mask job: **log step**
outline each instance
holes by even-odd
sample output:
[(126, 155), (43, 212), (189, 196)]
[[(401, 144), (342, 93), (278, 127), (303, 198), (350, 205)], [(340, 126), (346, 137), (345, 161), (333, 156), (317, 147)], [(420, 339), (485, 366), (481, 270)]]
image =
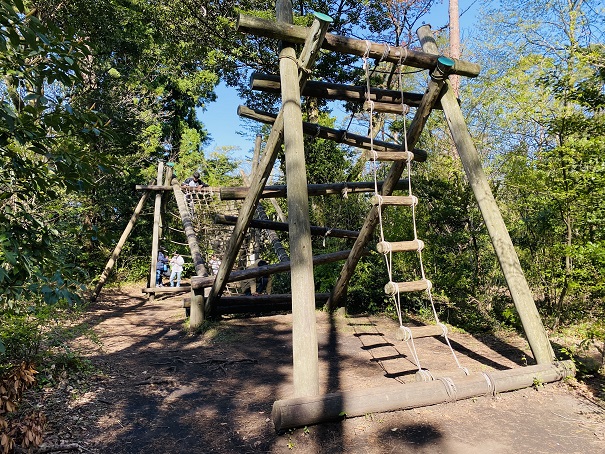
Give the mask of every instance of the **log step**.
[(366, 160), (387, 161), (403, 161), (408, 162), (414, 160), (414, 153), (409, 151), (395, 152), (378, 152), (364, 151), (363, 156)]
[[(219, 313), (230, 313), (228, 312), (222, 312), (223, 308), (236, 309), (260, 307), (275, 305), (285, 305), (286, 310), (291, 310), (292, 294), (258, 294), (256, 295), (240, 295), (222, 296), (218, 303), (218, 309)], [(330, 295), (330, 293), (315, 293), (316, 306), (322, 307)], [(183, 307), (190, 307), (190, 298), (188, 297), (183, 299)], [(282, 309), (273, 309), (277, 311)]]
[(443, 336), (446, 332), (442, 326), (438, 325), (426, 325), (424, 326), (400, 327), (396, 330), (395, 337), (398, 341), (406, 341), (412, 339), (439, 336)]
[(376, 196), (376, 195), (371, 198), (371, 203), (376, 206), (380, 204), (383, 206), (416, 206), (418, 203), (418, 198), (415, 196)]
[(412, 241), (390, 242), (384, 241), (377, 243), (376, 248), (377, 252), (385, 255), (391, 252), (401, 252), (420, 251), (424, 249), (424, 242), (421, 240), (410, 240)]
[(431, 288), (432, 286), (431, 282), (425, 279), (423, 280), (407, 282), (402, 282), (398, 283), (392, 282), (387, 283), (384, 288), (386, 295), (394, 295), (398, 293), (410, 292), (423, 291)]

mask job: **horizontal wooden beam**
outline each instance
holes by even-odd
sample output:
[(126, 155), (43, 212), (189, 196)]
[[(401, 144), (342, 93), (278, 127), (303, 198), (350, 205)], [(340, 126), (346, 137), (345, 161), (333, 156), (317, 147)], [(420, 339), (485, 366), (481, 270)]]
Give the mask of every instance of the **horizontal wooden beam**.
[[(362, 57), (366, 55), (372, 59), (404, 64), (408, 66), (432, 70), (436, 68), (438, 56), (401, 47), (389, 46), (387, 44), (373, 43), (365, 40), (355, 39), (327, 33), (322, 44), (322, 48), (348, 54), (356, 55)], [(241, 32), (298, 44), (304, 43), (309, 32), (309, 27), (297, 26), (246, 15), (240, 15), (237, 22), (236, 29)], [(460, 60), (454, 59), (454, 64), (451, 73), (475, 78), (480, 72), (480, 65)]]
[[(342, 195), (346, 193), (365, 193), (374, 191), (374, 182), (348, 182), (346, 183), (316, 184), (308, 184), (308, 192), (309, 196), (334, 195)], [(244, 199), (248, 191), (248, 187), (224, 187), (220, 189), (220, 200), (237, 200)], [(287, 194), (287, 185), (274, 185), (272, 186), (266, 186), (259, 198), (285, 198)], [(403, 179), (398, 181), (394, 188), (397, 190), (404, 190), (408, 188), (408, 179)], [(378, 189), (380, 192), (384, 182), (378, 181)]]
[[(316, 236), (334, 237), (343, 238), (356, 238), (359, 232), (355, 231), (336, 229), (325, 227), (311, 226), (311, 235)], [(250, 227), (255, 228), (279, 231), (288, 231), (288, 223), (272, 221), (260, 220), (253, 219), (250, 224)], [(237, 218), (236, 216), (227, 216), (219, 214), (215, 216), (214, 222), (217, 224), (230, 225), (235, 225)]]
[[(339, 130), (318, 125), (313, 123), (303, 122), (303, 130), (304, 134), (311, 136), (330, 140), (350, 146), (366, 150), (373, 150), (379, 152), (384, 152), (388, 151), (395, 152), (405, 152), (405, 144), (395, 144), (379, 140), (373, 140), (369, 137), (351, 133), (345, 130)], [(273, 124), (277, 115), (256, 109), (251, 109), (240, 104), (237, 111), (238, 115), (247, 118), (268, 124)], [(413, 149), (414, 161), (422, 162), (426, 161), (427, 153), (425, 150)]]
[[(356, 86), (316, 81), (308, 81), (302, 93), (303, 96), (314, 97), (323, 99), (338, 100), (363, 104), (367, 101), (366, 86)], [(403, 99), (401, 91), (375, 88), (370, 88), (370, 100), (376, 103), (382, 103), (395, 106), (399, 106), (400, 110), (402, 103), (410, 107), (416, 107), (420, 104), (423, 95), (418, 93), (403, 92)], [(259, 91), (273, 93), (280, 93), (281, 87), (279, 77), (271, 74), (253, 73), (250, 80), (250, 88)], [(438, 102), (435, 108), (439, 109), (440, 105)]]
[(543, 364), (512, 369), (477, 373), (461, 377), (450, 377), (446, 379), (424, 382), (416, 382), (403, 384), (396, 382), (387, 387), (361, 389), (337, 392), (318, 396), (309, 396), (278, 400), (273, 405), (272, 418), (276, 431), (283, 431), (291, 428), (307, 426), (318, 423), (360, 416), (380, 412), (386, 412), (421, 407), (481, 396), (487, 396), (533, 386), (536, 382), (549, 383), (575, 375), (575, 367), (572, 361), (562, 361), (551, 364)]
[[(204, 187), (198, 186), (199, 187), (181, 186), (182, 190), (185, 192), (193, 192), (214, 193), (218, 192), (220, 188), (218, 187), (212, 187), (208, 186)], [(162, 191), (173, 190), (173, 186), (161, 185), (136, 185), (135, 188), (137, 190)]]
[[(290, 271), (290, 262), (282, 262), (282, 263), (252, 268), (238, 271), (234, 271), (227, 277), (226, 282), (233, 282)], [(346, 250), (315, 256), (313, 258), (313, 266), (345, 260), (351, 251)], [(194, 290), (200, 290), (212, 286), (216, 276), (199, 277), (195, 276), (191, 278), (191, 285)]]
[(144, 288), (142, 289), (142, 293), (177, 293), (188, 292), (192, 289), (191, 288), (190, 286), (183, 286), (179, 287), (162, 287), (148, 288)]

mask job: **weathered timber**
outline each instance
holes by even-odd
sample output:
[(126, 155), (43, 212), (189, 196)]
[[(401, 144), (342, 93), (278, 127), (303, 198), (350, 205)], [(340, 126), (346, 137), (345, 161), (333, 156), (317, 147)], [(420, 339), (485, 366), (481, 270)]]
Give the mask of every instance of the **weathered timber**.
[[(326, 227), (311, 226), (311, 235), (314, 236), (330, 237), (345, 238), (350, 238), (354, 239), (358, 236), (359, 232), (339, 229), (334, 229)], [(250, 222), (250, 227), (254, 228), (275, 230), (276, 231), (288, 231), (288, 223), (255, 219)], [(238, 217), (232, 216), (228, 216), (219, 214), (215, 216), (214, 221), (216, 224), (231, 225), (235, 225)]]
[[(283, 40), (279, 56), (279, 66), (281, 85), (281, 98), (284, 115), (284, 144), (286, 179), (289, 189), (287, 196), (290, 251), (291, 259), (292, 321), (293, 381), (295, 396), (313, 396), (319, 394), (319, 366), (315, 306), (315, 295), (307, 290), (314, 288), (314, 283), (307, 186), (302, 119), (300, 87), (298, 81), (299, 73), (295, 49), (292, 43)], [(305, 40), (305, 45), (301, 53), (301, 61), (309, 58), (311, 49), (320, 49), (331, 18), (315, 13), (316, 18)], [(293, 24), (291, 0), (276, 0), (276, 21)], [(313, 51), (309, 67), (311, 67), (318, 53)]]
[[(310, 184), (307, 186), (309, 196), (338, 195), (343, 195), (346, 193), (356, 193), (373, 192), (375, 188), (374, 182), (340, 182), (342, 183)], [(236, 200), (245, 199), (250, 189), (247, 187), (222, 187), (220, 190), (220, 200)], [(265, 186), (258, 198), (283, 198), (287, 196), (287, 185)], [(404, 190), (408, 188), (409, 182), (407, 179), (401, 179), (396, 182), (393, 190)], [(377, 181), (378, 189), (381, 192), (384, 181)]]
[(145, 191), (141, 197), (129, 221), (113, 251), (101, 275), (93, 293), (93, 299), (96, 299), (99, 295), (110, 274), (117, 259), (140, 214), (149, 195), (149, 191)]
[(276, 401), (273, 406), (272, 415), (275, 430), (278, 431), (330, 421), (341, 420), (344, 414), (348, 418), (381, 412), (386, 412), (421, 407), (481, 396), (487, 396), (533, 386), (537, 379), (542, 383), (550, 383), (575, 375), (575, 369), (572, 361), (562, 361), (557, 363), (537, 365), (512, 369), (472, 374), (468, 376), (425, 382), (419, 382), (403, 384), (395, 383), (389, 387), (369, 388), (332, 393), (319, 396), (293, 398)]
[[(235, 271), (226, 277), (226, 282), (232, 282), (240, 281), (252, 278), (290, 271), (290, 262), (285, 262), (281, 263)], [(350, 251), (346, 250), (316, 256), (311, 259), (314, 266), (341, 261), (346, 259)], [(191, 283), (193, 289), (201, 289), (212, 286), (216, 276), (207, 276), (205, 277), (191, 277)]]
[[(369, 43), (369, 49), (366, 41), (327, 33), (322, 48), (329, 50), (363, 57), (367, 53), (368, 58), (397, 63), (401, 62), (409, 66), (426, 69), (434, 69), (437, 65), (437, 56), (407, 48), (391, 46), (377, 43)], [(309, 33), (309, 28), (282, 23), (246, 15), (239, 15), (237, 23), (237, 30), (244, 33), (249, 33), (254, 35), (288, 41), (294, 43), (304, 43)], [(460, 60), (454, 60), (452, 74), (457, 74), (469, 77), (476, 77), (480, 71), (480, 65)]]
[[(152, 244), (149, 287), (154, 288), (156, 285), (156, 268), (159, 249), (160, 226), (161, 218), (162, 192), (158, 192), (155, 197), (154, 210), (154, 217), (152, 235)], [(158, 164), (157, 181), (157, 185), (160, 186), (163, 184), (164, 167), (164, 162), (160, 160)], [(154, 298), (153, 293), (149, 294), (149, 298), (152, 302)]]
[(424, 248), (424, 242), (421, 240), (415, 239), (417, 240), (405, 241), (394, 242), (382, 241), (376, 244), (376, 251), (382, 254), (387, 254), (391, 252), (401, 252), (422, 251)]
[(392, 206), (415, 206), (418, 204), (418, 200), (416, 196), (374, 196), (371, 198), (371, 202), (373, 205)]
[[(210, 308), (215, 304), (226, 287), (226, 278), (233, 266), (240, 248), (243, 242), (247, 228), (252, 218), (261, 193), (272, 171), (275, 160), (283, 142), (284, 124), (283, 107), (276, 118), (262, 153), (261, 160), (251, 178), (251, 186), (245, 198), (239, 213), (238, 220), (227, 243), (225, 253), (217, 274), (215, 282), (206, 300), (206, 305)], [(302, 90), (309, 76), (309, 64), (320, 49), (312, 48), (310, 52), (305, 50), (306, 60), (299, 59), (300, 68), (298, 81)], [(304, 47), (308, 48), (318, 43), (305, 43)]]
[(430, 337), (443, 336), (445, 332), (443, 327), (439, 325), (427, 325), (423, 326), (399, 327), (395, 334), (395, 338), (399, 341), (406, 341), (412, 339)]
[(430, 285), (430, 281), (423, 279), (424, 280), (405, 282), (389, 282), (384, 286), (384, 290), (387, 295), (394, 295), (398, 293), (409, 292), (423, 291), (428, 289)]
[(367, 160), (386, 161), (403, 161), (407, 162), (414, 159), (414, 153), (408, 151), (396, 152), (379, 152), (374, 149), (374, 152), (370, 151), (363, 151), (362, 157)]
[[(536, 307), (531, 290), (526, 280), (508, 231), (493, 195), (487, 178), (482, 168), (480, 159), (451, 86), (446, 84), (442, 96), (443, 110), (452, 136), (469, 182), (476, 198), (502, 270), (511, 293), (512, 298), (522, 323), (527, 338), (536, 361), (540, 364), (548, 364), (555, 358), (553, 350)], [(423, 26), (418, 29), (417, 33), (426, 52), (437, 52), (437, 47), (429, 26)]]
[(144, 288), (142, 289), (142, 293), (178, 293), (188, 292), (192, 289), (191, 288), (190, 286), (183, 286), (179, 287), (162, 287)]
[[(201, 187), (202, 186), (194, 187), (186, 186), (182, 185), (182, 190), (186, 192), (192, 192), (215, 193), (221, 189), (218, 187), (213, 187), (209, 186)], [(136, 185), (135, 188), (136, 190), (157, 191), (172, 191), (172, 185)]]
[[(330, 140), (350, 146), (366, 150), (372, 149), (375, 151), (405, 152), (405, 145), (401, 144), (395, 144), (383, 141), (377, 140), (372, 141), (370, 137), (354, 134), (344, 130), (339, 130), (318, 125), (313, 123), (303, 122), (303, 130), (304, 134)], [(251, 109), (245, 106), (240, 105), (238, 108), (238, 115), (247, 118), (253, 119), (267, 124), (271, 124), (275, 121), (276, 115), (271, 113), (255, 109)], [(427, 155), (427, 151), (415, 149), (411, 151), (413, 152), (415, 161), (422, 162), (426, 161)]]
[[(218, 308), (222, 306), (235, 308), (239, 307), (278, 304), (286, 304), (291, 308), (292, 294), (264, 294), (242, 295), (237, 294), (235, 295), (225, 295), (221, 298)], [(329, 293), (316, 293), (316, 300), (329, 297)], [(183, 307), (189, 307), (190, 302), (190, 298), (184, 298)]]
[[(329, 310), (334, 310), (345, 297), (348, 283), (361, 256), (361, 252), (365, 249), (367, 244), (371, 239), (375, 228), (379, 221), (379, 210), (378, 206), (373, 206), (367, 215), (358, 237), (335, 285), (327, 305)], [(416, 110), (414, 117), (408, 129), (406, 138), (408, 149), (412, 149), (417, 142), (429, 116), (433, 106), (437, 100), (447, 77), (448, 71), (453, 63), (450, 59), (440, 58), (440, 63), (431, 74), (427, 89), (420, 106)], [(407, 166), (406, 162), (396, 161), (392, 164), (381, 191), (381, 195), (388, 196), (393, 192), (396, 183)]]
[[(305, 96), (324, 99), (339, 100), (351, 102), (364, 103), (367, 99), (366, 90), (367, 86), (354, 86), (316, 81), (308, 81), (304, 89), (301, 94)], [(402, 99), (404, 104), (411, 107), (416, 107), (419, 105), (423, 95), (418, 93), (413, 93), (403, 92), (403, 98), (401, 91), (375, 88), (370, 88), (370, 99), (376, 103), (381, 103), (401, 107)], [(281, 88), (279, 77), (275, 75), (257, 73), (253, 73), (250, 80), (250, 88), (254, 90), (273, 93), (279, 93)], [(438, 104), (435, 108), (439, 108)]]
[[(177, 204), (183, 227), (197, 276), (208, 276), (208, 271), (204, 264), (203, 257), (200, 250), (196, 233), (193, 227), (193, 223), (190, 216), (185, 197), (182, 191), (181, 186), (176, 178), (172, 180), (172, 187)], [(197, 327), (203, 323), (207, 313), (205, 308), (202, 294), (198, 294), (191, 288), (191, 297), (194, 304), (191, 305), (190, 316), (190, 326)]]
[(384, 102), (373, 101), (369, 102), (365, 102), (363, 105), (363, 110), (370, 112), (375, 112), (388, 113), (398, 115), (406, 115), (409, 110), (407, 106), (400, 104), (393, 104)]

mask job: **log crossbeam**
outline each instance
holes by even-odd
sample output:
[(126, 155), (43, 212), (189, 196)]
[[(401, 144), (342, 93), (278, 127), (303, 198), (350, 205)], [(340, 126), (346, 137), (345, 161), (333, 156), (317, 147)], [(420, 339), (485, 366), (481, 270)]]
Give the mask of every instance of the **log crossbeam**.
[[(331, 140), (338, 143), (361, 149), (368, 150), (372, 149), (378, 152), (398, 152), (405, 153), (405, 144), (395, 144), (379, 140), (373, 140), (369, 137), (351, 133), (345, 130), (339, 130), (307, 122), (303, 122), (303, 133), (310, 136)], [(240, 105), (238, 108), (238, 115), (247, 118), (252, 119), (267, 124), (273, 124), (277, 115), (256, 109), (251, 109), (245, 106)], [(427, 160), (427, 152), (424, 150), (415, 149), (411, 152), (414, 161), (423, 162)]]
[[(325, 49), (362, 57), (366, 54), (369, 58), (396, 63), (402, 63), (413, 67), (432, 70), (437, 67), (438, 56), (406, 48), (393, 46), (389, 47), (382, 43), (368, 43), (364, 40), (350, 38), (327, 33), (322, 46)], [(241, 32), (252, 34), (258, 36), (277, 39), (299, 44), (304, 43), (310, 31), (307, 27), (291, 25), (245, 15), (239, 15), (236, 29)], [(454, 63), (451, 73), (471, 77), (476, 77), (480, 71), (479, 65), (461, 60), (454, 59)]]
[[(309, 196), (339, 195), (343, 196), (352, 193), (362, 193), (373, 192), (375, 189), (374, 182), (338, 182), (340, 183), (317, 184), (309, 184), (307, 188)], [(224, 187), (220, 189), (220, 196), (221, 200), (234, 200), (245, 199), (251, 187)], [(258, 198), (283, 198), (287, 196), (287, 185), (273, 185), (271, 186), (265, 186)], [(409, 183), (407, 179), (402, 179), (396, 182), (394, 190), (404, 190), (408, 188)], [(385, 181), (378, 181), (377, 184), (380, 191)]]

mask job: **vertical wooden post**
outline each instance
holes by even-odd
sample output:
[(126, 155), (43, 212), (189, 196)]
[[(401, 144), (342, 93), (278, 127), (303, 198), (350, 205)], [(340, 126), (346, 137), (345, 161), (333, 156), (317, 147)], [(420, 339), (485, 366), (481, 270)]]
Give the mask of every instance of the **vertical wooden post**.
[[(293, 325), (293, 379), (295, 396), (314, 396), (319, 394), (319, 369), (315, 306), (314, 284), (307, 185), (300, 97), (299, 79), (296, 53), (289, 43), (282, 42), (282, 48), (279, 54), (282, 102), (284, 114), (284, 142), (286, 162), (286, 179), (288, 186), (287, 200), (288, 204), (289, 232), (291, 259), (292, 311)], [(293, 23), (292, 4), (290, 0), (277, 0), (276, 5), (276, 17), (278, 22)]]
[[(193, 227), (186, 201), (178, 180), (174, 179), (172, 182), (173, 191), (185, 233), (197, 276), (208, 276), (208, 272), (204, 264), (204, 260), (200, 251), (197, 236)], [(191, 294), (190, 319), (190, 328), (196, 328), (200, 326), (205, 319), (204, 296), (202, 293), (192, 289)]]
[(251, 175), (255, 175), (259, 162), (260, 158), (260, 154), (262, 143), (262, 136), (261, 134), (257, 134), (255, 140), (255, 144), (253, 154), (251, 173)]
[(145, 191), (141, 197), (130, 219), (116, 246), (101, 275), (93, 293), (93, 300), (98, 297), (121, 251), (137, 220), (149, 194), (149, 191)]
[[(468, 179), (476, 198), (505, 278), (532, 351), (538, 364), (551, 363), (554, 359), (554, 354), (535, 304), (532, 293), (527, 283), (509, 234), (491, 190), (486, 176), (482, 168), (480, 159), (467, 127), (453, 90), (448, 82), (442, 93), (441, 104), (451, 133)], [(437, 54), (437, 47), (429, 25), (418, 28), (417, 32), (425, 52)]]
[[(159, 246), (160, 227), (161, 219), (161, 212), (162, 192), (158, 192), (155, 197), (154, 214), (154, 219), (152, 241), (151, 263), (150, 278), (150, 283), (149, 288), (156, 288), (156, 269)], [(163, 181), (164, 167), (164, 161), (158, 161), (157, 185), (162, 185)], [(153, 293), (149, 293), (149, 299), (153, 302), (155, 294)]]

